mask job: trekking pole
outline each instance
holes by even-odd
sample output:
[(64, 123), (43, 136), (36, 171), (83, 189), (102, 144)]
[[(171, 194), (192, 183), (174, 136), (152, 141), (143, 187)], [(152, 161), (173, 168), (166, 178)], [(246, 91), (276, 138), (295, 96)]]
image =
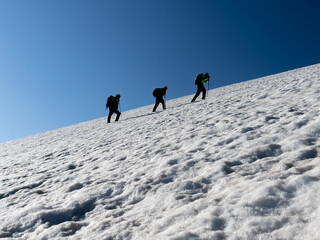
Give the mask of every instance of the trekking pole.
[(164, 108), (168, 108), (167, 107), (166, 94), (164, 96), (165, 101), (165, 105), (166, 107)]
[(121, 104), (119, 102), (120, 114), (121, 112), (120, 119), (121, 121), (122, 118), (122, 113)]

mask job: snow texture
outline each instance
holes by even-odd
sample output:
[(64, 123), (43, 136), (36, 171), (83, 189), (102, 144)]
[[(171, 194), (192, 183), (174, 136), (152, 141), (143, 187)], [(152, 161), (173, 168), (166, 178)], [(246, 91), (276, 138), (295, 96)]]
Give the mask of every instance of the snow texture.
[(235, 240), (244, 239), (320, 239), (320, 115), (320, 64), (229, 86), (210, 91), (207, 99), (191, 103), (192, 95), (168, 101), (166, 110), (158, 109), (157, 113), (151, 113), (153, 105), (125, 112), (119, 122), (107, 124), (106, 117), (10, 142), (0, 144), (0, 239), (90, 239), (109, 240), (132, 239), (168, 239), (172, 240), (195, 239)]

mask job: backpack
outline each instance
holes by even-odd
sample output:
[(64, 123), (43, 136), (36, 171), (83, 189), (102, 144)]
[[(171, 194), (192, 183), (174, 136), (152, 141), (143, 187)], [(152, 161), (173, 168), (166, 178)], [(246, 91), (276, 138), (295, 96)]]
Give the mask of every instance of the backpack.
[(156, 97), (158, 93), (159, 89), (157, 88), (158, 89), (154, 89), (153, 94), (154, 97)]
[(114, 97), (113, 96), (109, 96), (107, 100), (106, 107), (106, 108), (110, 107), (112, 100)]
[(196, 76), (195, 84), (199, 84), (202, 83), (203, 75), (204, 77), (203, 73), (199, 74), (198, 74), (197, 78)]

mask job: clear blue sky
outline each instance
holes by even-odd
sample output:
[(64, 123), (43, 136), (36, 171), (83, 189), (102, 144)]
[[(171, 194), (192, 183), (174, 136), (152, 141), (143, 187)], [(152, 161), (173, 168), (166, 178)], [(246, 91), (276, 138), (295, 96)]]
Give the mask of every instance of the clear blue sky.
[(0, 0), (0, 143), (11, 140), (106, 116), (105, 103), (109, 95), (121, 94), (121, 110), (124, 111), (155, 103), (152, 94), (154, 88), (168, 85), (167, 100), (195, 93), (194, 79), (199, 72), (209, 72), (212, 76), (211, 88), (219, 87), (313, 64), (320, 63), (320, 0), (233, 0), (60, 0)]

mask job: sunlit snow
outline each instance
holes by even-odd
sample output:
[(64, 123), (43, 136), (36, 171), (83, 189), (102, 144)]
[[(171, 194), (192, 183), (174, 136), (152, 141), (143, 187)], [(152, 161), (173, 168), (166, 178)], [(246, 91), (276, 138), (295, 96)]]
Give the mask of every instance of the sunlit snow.
[(18, 140), (0, 144), (0, 239), (82, 239), (111, 240), (130, 239), (141, 240), (168, 239), (172, 240), (195, 239), (251, 239), (320, 239), (320, 84), (320, 64), (312, 66), (212, 90), (207, 99), (191, 103), (192, 95), (168, 101), (166, 111), (159, 108), (156, 113), (152, 113), (152, 105), (125, 112), (119, 122), (107, 124), (106, 118), (99, 119)]

